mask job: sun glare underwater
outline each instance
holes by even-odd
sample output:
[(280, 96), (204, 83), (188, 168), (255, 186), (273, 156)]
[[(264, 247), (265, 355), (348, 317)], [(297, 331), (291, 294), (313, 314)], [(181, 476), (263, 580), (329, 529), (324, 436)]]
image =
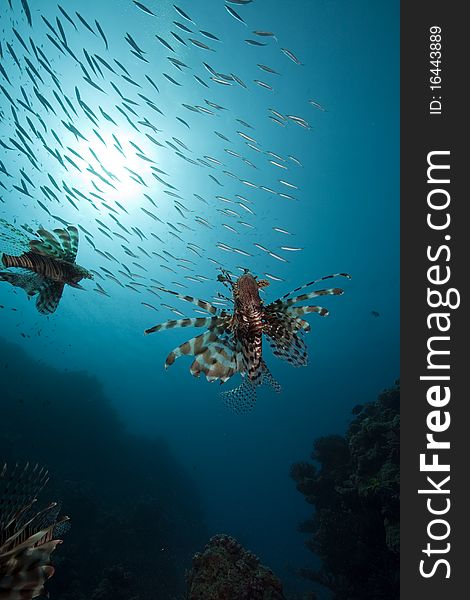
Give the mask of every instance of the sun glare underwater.
[[(86, 515), (78, 514), (82, 505), (94, 513), (101, 583), (82, 590), (75, 574), (73, 595), (58, 568), (50, 586), (51, 597), (121, 599), (115, 589), (106, 596), (103, 581), (127, 581), (131, 589), (122, 598), (148, 598), (119, 568), (139, 549), (123, 550), (101, 564), (113, 537), (104, 533), (114, 509), (136, 516), (132, 526), (161, 520), (155, 544), (161, 556), (145, 572), (159, 598), (181, 598), (185, 569), (210, 536), (227, 533), (259, 556), (282, 579), (286, 599), (313, 589), (297, 573), (313, 560), (296, 525), (310, 516), (310, 509), (289, 478), (290, 465), (309, 456), (313, 439), (346, 432), (354, 405), (371, 402), (399, 377), (399, 7), (397, 2), (302, 0), (287, 2), (264, 0), (97, 1), (5, 0), (0, 6), (0, 370), (2, 374), (0, 461), (38, 463), (49, 469), (52, 485), (72, 523), (68, 537), (85, 543)], [(325, 588), (315, 587), (319, 598), (331, 597)], [(67, 544), (53, 553), (57, 561)]]

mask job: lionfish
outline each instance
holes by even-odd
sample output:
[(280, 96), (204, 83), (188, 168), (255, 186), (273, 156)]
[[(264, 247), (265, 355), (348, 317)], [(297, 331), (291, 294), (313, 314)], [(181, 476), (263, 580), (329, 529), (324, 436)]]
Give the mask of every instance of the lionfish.
[(161, 288), (182, 300), (189, 302), (210, 313), (211, 317), (187, 318), (168, 321), (146, 330), (145, 334), (178, 327), (205, 327), (206, 331), (175, 348), (166, 358), (165, 369), (173, 364), (179, 356), (188, 355), (195, 357), (190, 369), (193, 376), (198, 377), (203, 372), (210, 383), (218, 379), (222, 384), (238, 372), (243, 376), (243, 382), (238, 387), (222, 394), (227, 404), (237, 412), (246, 412), (254, 406), (257, 387), (265, 383), (278, 392), (282, 389), (271, 374), (263, 358), (263, 335), (268, 338), (274, 354), (294, 366), (306, 366), (308, 358), (307, 349), (301, 334), (310, 330), (310, 324), (301, 317), (311, 312), (323, 316), (328, 315), (328, 309), (314, 305), (295, 306), (300, 302), (321, 296), (344, 294), (341, 288), (324, 289), (295, 295), (299, 291), (325, 280), (340, 276), (350, 279), (348, 273), (339, 273), (322, 277), (296, 288), (273, 302), (265, 305), (260, 296), (260, 289), (267, 287), (270, 282), (258, 278), (247, 270), (236, 281), (224, 270), (217, 278), (232, 290), (233, 312), (215, 307), (209, 302)]
[(25, 467), (14, 466), (11, 470), (5, 465), (0, 470), (0, 600), (29, 600), (44, 594), (44, 582), (55, 573), (49, 557), (61, 540), (56, 538), (64, 533), (68, 527), (68, 517), (59, 517), (60, 506), (56, 503), (52, 503), (42, 510), (37, 510), (34, 505), (37, 497), (48, 481), (48, 474), (46, 470), (37, 466), (31, 468), (27, 463)]
[(79, 236), (77, 228), (69, 224), (63, 229), (54, 229), (52, 233), (42, 228), (38, 229), (37, 233), (25, 226), (22, 228), (35, 238), (32, 239), (12, 225), (0, 218), (0, 264), (8, 269), (0, 271), (0, 281), (5, 281), (24, 290), (29, 297), (37, 295), (36, 306), (38, 311), (43, 314), (51, 314), (56, 310), (66, 284), (76, 288), (83, 289), (79, 282), (83, 279), (92, 279), (93, 275), (75, 262), (78, 249)]

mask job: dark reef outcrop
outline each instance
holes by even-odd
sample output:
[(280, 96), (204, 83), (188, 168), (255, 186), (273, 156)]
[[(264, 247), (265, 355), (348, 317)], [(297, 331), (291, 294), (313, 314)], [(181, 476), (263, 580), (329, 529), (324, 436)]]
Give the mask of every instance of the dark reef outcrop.
[[(184, 570), (194, 552), (207, 538), (195, 483), (176, 460), (163, 440), (141, 438), (128, 433), (104, 394), (98, 381), (86, 373), (62, 372), (35, 361), (16, 345), (8, 343), (0, 338), (1, 413), (0, 418), (0, 458), (11, 464), (31, 462), (45, 465), (51, 474), (47, 493), (62, 502), (62, 512), (71, 516), (71, 528), (60, 548), (54, 553), (55, 575), (47, 585), (51, 597), (63, 600), (178, 600), (185, 593)], [(128, 401), (139, 403), (138, 397)]]
[(322, 560), (322, 566), (319, 570), (303, 569), (300, 574), (330, 589), (335, 600), (396, 600), (399, 596), (399, 419), (400, 389), (397, 385), (391, 389), (383, 392), (376, 401), (353, 408), (354, 417), (344, 437), (333, 435), (316, 439), (311, 457), (316, 462), (298, 462), (291, 467), (291, 476), (297, 484), (297, 489), (314, 508), (312, 518), (300, 524), (299, 530), (309, 535), (306, 546)]
[(187, 600), (285, 600), (282, 590), (282, 584), (269, 568), (263, 566), (254, 554), (244, 549), (242, 545), (233, 538), (227, 535), (216, 535), (209, 540), (205, 547), (204, 552), (195, 554), (193, 558), (191, 570), (187, 573), (188, 589)]

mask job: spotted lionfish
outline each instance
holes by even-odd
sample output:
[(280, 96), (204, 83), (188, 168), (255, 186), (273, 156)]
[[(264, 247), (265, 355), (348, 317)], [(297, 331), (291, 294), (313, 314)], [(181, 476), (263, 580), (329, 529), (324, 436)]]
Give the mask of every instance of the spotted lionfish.
[(341, 288), (324, 289), (295, 295), (299, 291), (325, 280), (340, 276), (351, 279), (347, 272), (326, 276), (296, 288), (273, 302), (265, 304), (260, 296), (260, 290), (269, 285), (269, 281), (259, 279), (247, 271), (234, 281), (226, 270), (217, 279), (231, 289), (233, 298), (233, 312), (215, 307), (209, 302), (162, 288), (180, 299), (194, 304), (213, 315), (208, 317), (171, 320), (146, 330), (145, 334), (178, 327), (206, 327), (206, 331), (175, 348), (166, 358), (165, 369), (173, 364), (179, 356), (188, 355), (195, 357), (190, 369), (193, 376), (199, 377), (202, 372), (210, 382), (220, 380), (222, 384), (238, 372), (245, 378), (240, 386), (223, 394), (228, 405), (239, 413), (250, 410), (256, 400), (256, 388), (262, 384), (268, 384), (276, 391), (280, 391), (280, 386), (273, 378), (263, 358), (263, 336), (267, 337), (275, 355), (295, 366), (306, 366), (308, 358), (307, 349), (301, 335), (310, 330), (310, 324), (301, 317), (311, 312), (323, 316), (328, 315), (328, 309), (314, 305), (294, 306), (300, 302), (321, 296), (344, 294)]
[(78, 249), (79, 236), (77, 228), (69, 224), (63, 229), (54, 229), (52, 233), (42, 228), (38, 229), (37, 233), (24, 225), (24, 230), (35, 238), (32, 239), (4, 220), (0, 220), (0, 265), (9, 269), (0, 271), (0, 281), (5, 281), (23, 289), (29, 297), (37, 294), (36, 307), (41, 314), (52, 314), (57, 308), (66, 284), (76, 288), (83, 289), (79, 283), (83, 278), (92, 279), (93, 275), (75, 262)]
[(27, 463), (25, 467), (16, 466), (9, 470), (5, 464), (0, 470), (0, 600), (29, 600), (44, 594), (44, 582), (54, 574), (54, 568), (51, 564), (50, 555), (61, 541), (56, 538), (64, 533), (68, 526), (68, 517), (59, 518), (59, 507), (57, 503), (52, 503), (42, 510), (37, 510), (34, 506), (37, 497), (47, 482), (48, 474), (46, 470), (36, 466), (31, 468)]

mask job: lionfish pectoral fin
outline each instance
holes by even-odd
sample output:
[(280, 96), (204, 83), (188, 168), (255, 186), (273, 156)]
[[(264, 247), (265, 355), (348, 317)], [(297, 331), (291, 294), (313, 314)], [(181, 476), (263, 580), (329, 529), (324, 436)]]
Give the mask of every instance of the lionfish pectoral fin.
[(232, 377), (237, 371), (236, 355), (233, 349), (223, 341), (218, 340), (209, 344), (205, 350), (197, 355), (190, 368), (191, 374), (197, 378), (203, 372), (207, 379), (210, 383), (219, 380), (222, 384)]
[[(55, 548), (60, 542), (58, 541), (52, 541), (39, 547), (28, 548), (22, 554), (13, 556), (10, 560), (15, 570), (9, 577), (7, 581), (8, 590), (6, 596), (0, 596), (9, 600), (24, 599), (26, 600), (39, 597), (43, 597), (46, 592), (44, 585), (47, 580), (52, 577), (55, 571), (54, 567), (50, 563), (51, 555)], [(0, 593), (5, 591), (0, 587)]]
[[(291, 316), (296, 317), (296, 318), (310, 313), (316, 313), (322, 316), (329, 316), (329, 310), (321, 306), (307, 305), (308, 306), (295, 307), (291, 307), (287, 309), (286, 313)], [(301, 323), (305, 324), (306, 322), (301, 319), (296, 319)], [(310, 326), (307, 327), (303, 326), (304, 329), (309, 329)]]
[(286, 299), (280, 299), (272, 303), (285, 308), (288, 308), (299, 302), (322, 296), (331, 295), (342, 295), (345, 291), (341, 288), (332, 288), (328, 289), (324, 289), (302, 294), (298, 296), (292, 298)]
[(295, 309), (290, 309), (290, 312), (282, 311), (272, 311), (267, 313), (266, 322), (264, 326), (264, 332), (269, 339), (274, 355), (288, 362), (294, 366), (306, 366), (308, 361), (308, 354), (306, 345), (300, 334), (309, 329), (309, 325), (303, 320), (294, 316), (291, 311)]
[(80, 284), (78, 283), (68, 283), (71, 287), (82, 290), (86, 290), (86, 288)]
[(194, 356), (195, 358), (190, 368), (192, 375), (198, 378), (202, 372), (209, 382), (217, 380), (227, 381), (237, 370), (237, 355), (229, 327), (229, 319), (225, 318), (208, 319), (212, 324), (211, 328), (199, 335), (185, 342), (173, 350), (168, 356), (165, 363), (166, 368), (173, 364), (179, 356)]
[(293, 294), (303, 289), (305, 289), (323, 281), (338, 277), (343, 277), (350, 280), (351, 279), (351, 275), (347, 273), (335, 273), (325, 276), (321, 277), (315, 280), (309, 282), (298, 287), (283, 295), (280, 299), (281, 302), (286, 299)]
[(57, 308), (63, 293), (64, 288), (64, 284), (52, 281), (48, 281), (46, 280), (40, 290), (36, 303), (37, 310), (42, 314), (52, 314)]
[(316, 305), (305, 305), (307, 306), (295, 307), (288, 308), (288, 312), (296, 316), (299, 316), (311, 313), (316, 313), (322, 316), (329, 316), (329, 310), (324, 307)]
[(210, 328), (218, 323), (220, 317), (205, 317), (201, 318), (197, 317), (198, 318), (187, 318), (176, 320), (169, 320), (163, 323), (156, 325), (153, 327), (145, 330), (144, 333), (146, 335), (156, 332), (174, 328), (193, 327), (205, 327)]
[(220, 312), (218, 308), (207, 301), (191, 296), (185, 295), (178, 292), (173, 291), (163, 287), (159, 287), (160, 290), (173, 295), (181, 300), (191, 303), (208, 312), (216, 316)]

